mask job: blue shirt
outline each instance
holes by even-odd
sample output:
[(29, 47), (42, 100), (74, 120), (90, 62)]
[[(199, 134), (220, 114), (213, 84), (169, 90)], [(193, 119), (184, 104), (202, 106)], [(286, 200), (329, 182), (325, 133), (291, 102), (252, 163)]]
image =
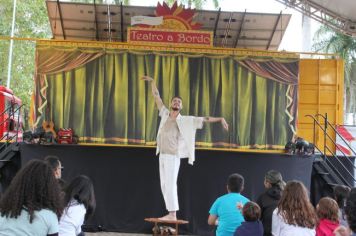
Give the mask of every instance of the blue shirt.
[(219, 236), (232, 236), (238, 226), (240, 226), (244, 219), (241, 212), (237, 206), (240, 204), (244, 205), (250, 200), (238, 193), (228, 193), (218, 198), (213, 204), (209, 212), (210, 214), (218, 217), (218, 225), (216, 235)]
[(29, 213), (25, 210), (22, 210), (20, 215), (16, 218), (4, 217), (0, 216), (0, 235), (3, 236), (46, 236), (49, 234), (53, 234), (58, 233), (58, 220), (57, 215), (53, 212), (47, 209), (43, 209), (39, 211), (34, 211), (34, 218), (31, 224), (29, 218)]

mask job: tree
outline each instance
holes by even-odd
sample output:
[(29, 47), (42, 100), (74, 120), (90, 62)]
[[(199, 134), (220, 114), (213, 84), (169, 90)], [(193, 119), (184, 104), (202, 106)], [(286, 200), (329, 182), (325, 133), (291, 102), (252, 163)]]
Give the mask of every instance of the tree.
[(344, 34), (339, 33), (324, 25), (319, 28), (315, 35), (314, 39), (315, 43), (314, 43), (313, 47), (316, 51), (330, 53), (335, 53), (339, 55), (344, 59), (345, 65), (345, 78), (344, 82), (345, 96), (345, 106), (344, 110), (346, 114), (349, 113), (353, 113), (354, 118), (354, 122), (356, 122), (356, 39)]
[[(15, 40), (13, 48), (13, 56), (10, 87), (18, 97), (20, 97), (28, 110), (30, 103), (30, 99), (34, 85), (33, 78), (35, 65), (35, 41), (23, 40)], [(15, 32), (14, 36), (18, 38), (50, 38), (51, 36), (45, 1), (41, 0), (33, 0), (29, 1), (17, 1), (16, 11)], [(12, 17), (13, 1), (5, 0), (0, 0), (0, 13), (1, 17), (0, 26), (0, 36), (10, 36)], [(6, 85), (8, 65), (9, 40), (0, 40), (0, 79), (2, 85)]]

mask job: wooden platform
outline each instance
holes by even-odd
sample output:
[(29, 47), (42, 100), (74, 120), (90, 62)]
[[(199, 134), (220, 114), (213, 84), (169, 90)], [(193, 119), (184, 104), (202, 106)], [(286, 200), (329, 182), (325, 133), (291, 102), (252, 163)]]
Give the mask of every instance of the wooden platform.
[[(179, 225), (186, 224), (190, 223), (189, 222), (184, 220), (179, 219), (175, 220), (163, 220), (159, 218), (145, 218), (145, 221), (152, 223), (154, 223), (154, 226), (152, 230), (154, 236), (159, 235), (178, 235), (179, 233)], [(176, 227), (174, 228), (170, 227), (169, 225), (173, 225)]]

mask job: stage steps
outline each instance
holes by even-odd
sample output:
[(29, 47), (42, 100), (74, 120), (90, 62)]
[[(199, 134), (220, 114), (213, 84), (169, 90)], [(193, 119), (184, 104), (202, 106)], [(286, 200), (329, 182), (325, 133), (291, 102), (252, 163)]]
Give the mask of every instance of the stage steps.
[[(313, 168), (315, 171), (325, 182), (330, 188), (332, 193), (333, 188), (337, 185), (345, 185), (351, 188), (356, 186), (356, 181), (355, 177), (356, 167), (354, 162), (356, 154), (355, 150), (352, 149), (350, 145), (342, 136), (333, 125), (328, 120), (327, 114), (324, 115), (320, 114), (313, 115), (305, 115), (313, 119), (313, 139), (315, 148), (319, 155), (318, 155), (313, 164)], [(354, 157), (347, 156), (339, 147), (336, 143), (336, 138), (332, 137), (328, 134), (328, 130), (333, 131), (337, 137), (339, 137), (352, 152)], [(322, 147), (318, 147), (316, 144), (317, 137), (316, 135), (319, 130), (323, 133), (324, 139)], [(343, 154), (341, 155), (336, 155), (336, 150)], [(328, 146), (327, 143), (332, 143), (333, 146)]]
[(347, 180), (343, 174), (342, 175), (342, 170), (338, 170), (335, 166), (329, 163), (330, 161), (327, 156), (325, 160), (323, 158), (319, 156), (320, 157), (316, 157), (314, 163), (313, 162), (313, 167), (316, 173), (324, 180), (326, 184), (332, 188), (336, 186), (337, 185), (346, 185), (348, 186), (352, 184), (351, 181)]
[(7, 188), (10, 185), (11, 181), (21, 167), (20, 148), (20, 144), (16, 142), (12, 143), (0, 143), (0, 193), (4, 193)]
[(21, 110), (23, 105), (16, 107), (11, 102), (11, 106), (7, 106), (5, 110), (1, 112), (0, 117), (0, 156), (0, 193), (4, 192), (11, 182), (12, 179), (21, 167), (20, 154), (20, 146), (18, 142), (22, 140), (22, 119), (20, 119), (21, 114)]
[(16, 156), (19, 151), (19, 143), (15, 142), (13, 143), (2, 143), (0, 147), (0, 169), (4, 167), (7, 163), (11, 161), (14, 156)]

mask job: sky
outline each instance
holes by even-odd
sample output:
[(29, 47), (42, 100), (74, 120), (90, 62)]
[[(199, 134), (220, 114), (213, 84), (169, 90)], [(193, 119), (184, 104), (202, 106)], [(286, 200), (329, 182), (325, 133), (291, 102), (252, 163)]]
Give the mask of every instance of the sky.
[[(244, 12), (245, 10), (248, 12), (274, 13), (279, 14), (281, 10), (283, 14), (292, 14), (292, 16), (284, 36), (280, 45), (279, 50), (283, 50), (295, 52), (302, 52), (311, 51), (303, 47), (302, 26), (302, 14), (292, 9), (288, 8), (284, 5), (274, 0), (218, 0), (222, 11), (229, 11)], [(145, 6), (154, 6), (157, 4), (157, 0), (130, 0), (130, 5)], [(311, 19), (311, 36), (316, 31), (320, 24)], [(212, 10), (214, 9), (212, 1), (208, 0), (208, 2), (203, 9), (207, 10)]]

